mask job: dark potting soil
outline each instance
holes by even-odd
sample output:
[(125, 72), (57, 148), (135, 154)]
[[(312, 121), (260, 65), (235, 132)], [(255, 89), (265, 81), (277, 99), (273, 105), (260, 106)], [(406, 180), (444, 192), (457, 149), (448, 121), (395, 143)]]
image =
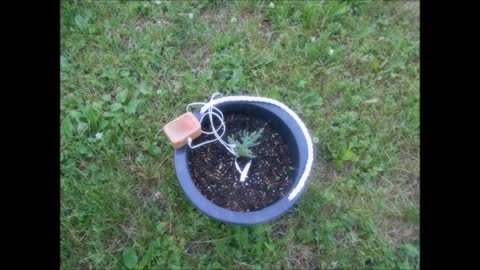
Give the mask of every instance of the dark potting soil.
[[(269, 123), (257, 118), (242, 114), (225, 115), (226, 134), (221, 138), (228, 143), (227, 137), (233, 135), (238, 141), (240, 132), (244, 130), (251, 132), (264, 128), (258, 145), (252, 147), (252, 151), (256, 157), (252, 161), (248, 176), (244, 182), (240, 182), (240, 174), (235, 167), (235, 157), (222, 145), (217, 141), (194, 149), (190, 149), (188, 157), (190, 170), (196, 186), (206, 198), (221, 207), (236, 211), (248, 212), (264, 208), (285, 196), (292, 186), (294, 169), (292, 165), (287, 144), (283, 140), (279, 133), (272, 128)], [(214, 138), (213, 135), (202, 134), (199, 138), (195, 139), (193, 143), (195, 145)], [(242, 170), (250, 159), (244, 157), (236, 159)], [(210, 130), (207, 116), (202, 123), (202, 130)]]

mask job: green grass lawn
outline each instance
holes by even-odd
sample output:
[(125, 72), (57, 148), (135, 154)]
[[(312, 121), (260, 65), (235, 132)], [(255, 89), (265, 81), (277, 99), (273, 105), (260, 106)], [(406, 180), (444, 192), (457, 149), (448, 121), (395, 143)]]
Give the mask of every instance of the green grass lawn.
[[(322, 268), (378, 268), (419, 268), (419, 3), (410, 1), (370, 2), (351, 1), (275, 2), (272, 8), (270, 2), (184, 1), (131, 2), (98, 1), (61, 1), (61, 262), (62, 269), (79, 268), (83, 269), (238, 268)], [(184, 112), (187, 103), (208, 100), (215, 90), (224, 94), (247, 94), (274, 98), (290, 106), (304, 121), (314, 139), (316, 157), (310, 183), (295, 209), (281, 218), (265, 224), (249, 227), (226, 225), (203, 216), (188, 202), (176, 179), (173, 161), (173, 151), (161, 129), (163, 125)]]

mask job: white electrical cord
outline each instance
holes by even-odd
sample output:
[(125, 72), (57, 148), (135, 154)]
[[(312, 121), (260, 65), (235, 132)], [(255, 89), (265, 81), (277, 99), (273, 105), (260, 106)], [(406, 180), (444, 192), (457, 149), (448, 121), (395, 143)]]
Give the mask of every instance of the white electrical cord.
[[(199, 121), (201, 123), (205, 116), (209, 115), (210, 124), (212, 131), (208, 132), (209, 131), (200, 130), (204, 134), (211, 135), (213, 134), (216, 138), (199, 144), (192, 147), (192, 140), (189, 136), (188, 140), (188, 144), (191, 149), (194, 149), (212, 142), (219, 141), (223, 145), (224, 145), (227, 150), (234, 155), (237, 156), (236, 152), (234, 151), (235, 145), (226, 143), (221, 137), (225, 134), (226, 128), (224, 121), (224, 117), (222, 112), (211, 103), (215, 96), (222, 95), (217, 92), (212, 95), (210, 102), (206, 103), (201, 102), (197, 102), (191, 103), (187, 105), (186, 110), (189, 111), (190, 106), (207, 106), (208, 110), (208, 113), (203, 112), (201, 117)], [(220, 126), (217, 128), (215, 128), (213, 120), (213, 116), (217, 117), (220, 122)], [(223, 128), (221, 135), (218, 134), (218, 131), (222, 129)]]
[[(222, 95), (216, 91), (212, 96), (208, 103), (198, 102), (191, 103), (187, 105), (186, 110), (189, 111), (190, 106), (202, 106), (201, 112), (201, 117), (199, 121), (201, 123), (205, 116), (209, 116), (211, 131), (207, 131), (201, 130), (202, 134), (212, 135), (216, 138), (196, 145), (192, 145), (192, 140), (190, 137), (187, 139), (189, 147), (192, 149), (198, 148), (199, 147), (213, 142), (218, 141), (231, 153), (235, 156), (235, 166), (238, 172), (241, 174), (240, 179), (243, 183), (248, 176), (248, 172), (250, 168), (251, 162), (250, 160), (242, 171), (237, 162), (238, 155), (234, 149), (237, 146), (234, 144), (229, 144), (224, 141), (221, 137), (225, 134), (226, 128), (223, 113), (217, 108), (213, 105), (213, 101), (216, 95)], [(213, 120), (214, 115), (220, 122), (220, 126), (217, 128), (215, 128)], [(218, 133), (221, 129), (222, 131), (220, 135)]]

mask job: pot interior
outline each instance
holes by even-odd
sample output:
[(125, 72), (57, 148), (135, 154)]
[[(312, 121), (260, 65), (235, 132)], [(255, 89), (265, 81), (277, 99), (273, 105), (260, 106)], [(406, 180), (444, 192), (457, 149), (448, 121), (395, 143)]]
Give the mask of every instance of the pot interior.
[[(294, 169), (291, 176), (294, 180), (294, 185), (290, 188), (294, 188), (296, 183), (300, 176), (298, 168), (299, 168), (299, 160), (300, 152), (299, 147), (292, 132), (288, 127), (286, 123), (277, 115), (266, 109), (253, 103), (245, 103), (225, 103), (216, 105), (217, 108), (221, 110), (225, 117), (230, 114), (242, 114), (250, 116), (250, 117), (259, 118), (266, 122), (268, 122), (272, 128), (276, 130), (280, 135), (288, 147), (288, 151), (290, 156), (292, 165)], [(187, 158), (189, 158), (190, 151), (187, 151)], [(207, 121), (207, 118), (204, 118), (203, 122)]]

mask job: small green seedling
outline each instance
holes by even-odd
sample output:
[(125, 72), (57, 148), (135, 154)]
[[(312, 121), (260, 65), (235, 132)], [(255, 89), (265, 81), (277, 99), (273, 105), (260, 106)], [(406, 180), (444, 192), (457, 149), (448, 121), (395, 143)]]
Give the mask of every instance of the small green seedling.
[(257, 131), (253, 132), (242, 131), (241, 134), (240, 140), (236, 140), (233, 136), (229, 136), (228, 139), (228, 143), (231, 144), (236, 144), (235, 151), (239, 157), (243, 157), (254, 158), (256, 157), (253, 153), (251, 149), (254, 145), (255, 146), (259, 144), (257, 141), (263, 132), (264, 128), (262, 128)]

